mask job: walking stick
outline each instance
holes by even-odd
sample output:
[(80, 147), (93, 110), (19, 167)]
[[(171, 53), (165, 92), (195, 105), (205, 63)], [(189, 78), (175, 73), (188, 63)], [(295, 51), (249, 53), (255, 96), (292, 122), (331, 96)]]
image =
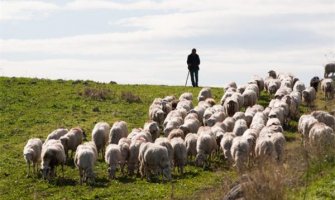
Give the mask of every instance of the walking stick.
[(190, 72), (188, 71), (187, 77), (186, 79), (185, 88), (187, 85), (187, 83)]

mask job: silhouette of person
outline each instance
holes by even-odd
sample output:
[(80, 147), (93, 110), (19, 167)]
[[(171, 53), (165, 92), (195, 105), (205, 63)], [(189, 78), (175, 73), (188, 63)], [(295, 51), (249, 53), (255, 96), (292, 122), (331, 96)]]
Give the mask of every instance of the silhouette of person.
[(193, 48), (192, 51), (193, 52), (189, 55), (188, 56), (187, 61), (188, 67), (189, 73), (190, 71), (192, 86), (194, 87), (198, 87), (198, 74), (200, 62), (200, 59), (197, 53), (195, 48)]

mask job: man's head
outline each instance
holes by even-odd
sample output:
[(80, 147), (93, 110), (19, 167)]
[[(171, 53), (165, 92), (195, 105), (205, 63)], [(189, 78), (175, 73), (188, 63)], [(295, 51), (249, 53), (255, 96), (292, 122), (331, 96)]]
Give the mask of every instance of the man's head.
[(192, 50), (192, 54), (195, 54), (196, 53), (196, 49), (194, 47)]

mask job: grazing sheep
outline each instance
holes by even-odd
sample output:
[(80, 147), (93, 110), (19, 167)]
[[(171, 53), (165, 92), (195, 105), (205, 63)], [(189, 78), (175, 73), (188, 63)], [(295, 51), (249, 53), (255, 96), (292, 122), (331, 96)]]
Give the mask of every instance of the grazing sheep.
[(42, 151), (41, 155), (42, 163), (41, 162), (42, 177), (45, 179), (56, 176), (56, 172), (55, 170), (56, 166), (61, 165), (62, 171), (64, 175), (64, 169), (63, 167), (66, 161), (66, 157), (65, 153), (64, 148), (60, 140), (56, 140), (52, 139), (47, 141), (42, 145)]
[(326, 64), (324, 68), (325, 68), (324, 77), (325, 78), (330, 77), (330, 75), (331, 73), (334, 77), (335, 73), (335, 63), (330, 63)]
[(197, 141), (198, 137), (198, 135), (194, 133), (190, 133), (186, 135), (185, 140), (186, 149), (188, 158), (188, 160), (191, 160), (194, 155), (195, 157), (197, 153), (196, 148)]
[(29, 176), (30, 172), (30, 166), (32, 163), (33, 167), (33, 171), (34, 173), (37, 172), (37, 166), (41, 159), (42, 143), (42, 141), (38, 138), (31, 138), (33, 139), (29, 139), (23, 150), (23, 155), (25, 160), (27, 164), (27, 176)]
[(333, 116), (327, 112), (323, 111), (314, 111), (311, 113), (311, 117), (312, 116), (318, 120), (318, 121), (323, 123), (330, 127), (331, 128), (335, 131), (335, 116)]
[(310, 131), (309, 134), (309, 142), (312, 147), (316, 148), (317, 152), (324, 153), (329, 151), (330, 150), (334, 149), (335, 141), (335, 135), (333, 129), (326, 125), (326, 124), (318, 122), (319, 123), (316, 123)]
[(249, 159), (249, 144), (245, 137), (237, 136), (239, 137), (235, 137), (232, 142), (231, 151), (232, 158), (234, 161), (237, 168), (239, 172), (241, 172), (245, 169)]
[(202, 166), (204, 167), (210, 163), (210, 158), (212, 153), (216, 151), (217, 147), (217, 143), (216, 142), (215, 137), (209, 134), (203, 133), (198, 136), (197, 143), (197, 153), (195, 161), (197, 167), (198, 166)]
[(158, 138), (160, 135), (160, 129), (158, 123), (154, 121), (148, 121), (150, 122), (146, 122), (144, 125), (143, 129), (144, 131), (148, 131), (151, 135), (152, 137), (152, 141), (155, 141), (157, 137)]
[(265, 127), (267, 120), (267, 118), (263, 112), (259, 112), (255, 113), (255, 114), (250, 125), (250, 127), (256, 126), (258, 124), (264, 125)]
[(317, 93), (318, 90), (318, 86), (320, 82), (320, 81), (319, 77), (316, 76), (314, 77), (310, 80), (310, 86), (314, 88)]
[(329, 100), (334, 98), (334, 94), (335, 90), (334, 85), (334, 81), (330, 78), (326, 78), (321, 81), (321, 89), (323, 92), (325, 96), (326, 101), (327, 99)]
[(186, 93), (181, 94), (179, 98), (179, 101), (185, 100), (192, 101), (193, 99), (193, 94), (189, 92), (184, 92)]
[(184, 145), (184, 140), (180, 137), (175, 137), (170, 140), (173, 149), (174, 155), (174, 167), (177, 167), (180, 174), (183, 174), (184, 172), (184, 166), (186, 165), (187, 161), (187, 151), (185, 143)]
[(46, 141), (51, 139), (55, 139), (56, 140), (60, 139), (60, 137), (64, 136), (68, 131), (68, 129), (60, 128), (58, 129), (57, 129), (51, 132), (47, 137)]
[(119, 140), (124, 137), (126, 137), (128, 136), (128, 132), (127, 123), (123, 121), (118, 121), (114, 123), (110, 131), (109, 136), (109, 144), (118, 144)]
[(171, 179), (171, 168), (170, 161), (168, 156), (168, 152), (166, 148), (157, 144), (151, 143), (149, 143), (144, 154), (143, 159), (144, 173), (142, 176), (146, 175), (148, 181), (150, 181), (150, 176), (153, 172), (154, 174), (161, 173), (163, 177), (163, 181), (165, 177), (167, 179), (170, 181)]
[(316, 91), (314, 87), (309, 87), (305, 89), (302, 93), (303, 101), (308, 105), (306, 106), (311, 106), (314, 102), (314, 101), (316, 98)]
[(82, 129), (78, 128), (72, 128), (69, 132), (60, 138), (60, 140), (64, 148), (65, 154), (66, 154), (66, 158), (70, 158), (68, 156), (68, 151), (71, 150), (71, 159), (73, 156), (73, 154), (76, 150), (78, 146), (82, 143), (84, 135)]
[(244, 119), (240, 119), (236, 121), (234, 127), (233, 132), (235, 135), (236, 136), (242, 136), (244, 132), (248, 129), (247, 123)]
[(208, 98), (212, 98), (211, 89), (212, 88), (202, 88), (198, 95), (198, 101), (203, 101), (207, 99)]
[(247, 141), (249, 145), (249, 153), (251, 158), (254, 158), (255, 157), (255, 153), (254, 151), (256, 143), (256, 142), (259, 132), (257, 129), (249, 128), (251, 129), (246, 130), (242, 137), (244, 137)]
[(155, 144), (161, 145), (162, 146), (166, 148), (168, 152), (168, 155), (170, 162), (172, 168), (173, 164), (174, 155), (172, 146), (170, 142), (167, 138), (161, 138), (163, 137), (156, 139)]
[(235, 136), (233, 133), (229, 132), (230, 133), (225, 133), (222, 138), (220, 142), (220, 146), (223, 152), (224, 158), (227, 159), (228, 163), (232, 163), (233, 159), (231, 153), (231, 148), (232, 142)]
[(104, 153), (105, 147), (109, 140), (109, 136), (110, 126), (108, 123), (104, 122), (100, 122), (96, 124), (92, 132), (92, 140), (95, 144), (97, 148), (98, 153), (101, 152), (102, 158), (104, 157)]
[(120, 146), (116, 144), (109, 144), (106, 149), (105, 157), (105, 161), (108, 165), (108, 168), (109, 178), (112, 179), (116, 178), (115, 173), (117, 167), (120, 163), (122, 159), (122, 155), (121, 153)]
[(94, 166), (98, 156), (97, 150), (95, 144), (90, 142), (91, 143), (86, 143), (82, 144), (77, 147), (74, 159), (74, 162), (75, 166), (79, 169), (80, 181), (80, 185), (84, 182), (90, 183), (88, 182), (90, 182), (94, 183), (95, 179), (95, 175), (93, 171)]

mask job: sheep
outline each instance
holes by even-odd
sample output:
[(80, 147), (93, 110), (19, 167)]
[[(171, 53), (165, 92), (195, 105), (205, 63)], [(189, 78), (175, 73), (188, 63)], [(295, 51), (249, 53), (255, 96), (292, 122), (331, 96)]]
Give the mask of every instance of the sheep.
[(166, 148), (168, 152), (168, 156), (170, 161), (171, 166), (172, 168), (173, 164), (174, 155), (172, 146), (169, 140), (170, 139), (165, 138), (161, 138), (163, 137), (156, 139), (155, 144), (161, 145), (162, 146)]
[(310, 80), (310, 87), (313, 87), (317, 93), (318, 89), (318, 88), (320, 81), (319, 77), (315, 76)]
[(276, 92), (274, 96), (276, 99), (282, 99), (283, 96), (288, 95), (292, 92), (292, 89), (284, 86), (285, 87), (280, 87)]
[(294, 92), (291, 92), (289, 96), (293, 99), (291, 100), (294, 100), (298, 107), (299, 106), (300, 106), (302, 102), (302, 93), (296, 91), (292, 91)]
[(190, 133), (186, 135), (185, 140), (186, 149), (188, 158), (188, 160), (191, 160), (194, 155), (195, 157), (197, 153), (196, 148), (197, 141), (198, 137), (198, 135), (194, 133)]
[(271, 110), (271, 108), (269, 107), (267, 107), (263, 110), (265, 111), (262, 111), (265, 117), (268, 118), (269, 114)]
[(203, 121), (204, 125), (211, 126), (212, 126), (217, 122), (222, 122), (225, 118), (226, 116), (224, 111), (224, 107), (220, 105), (216, 105), (212, 107), (206, 109), (203, 117)]
[[(183, 131), (185, 135), (189, 133), (196, 133), (201, 125), (200, 121), (198, 119), (198, 115), (194, 113), (191, 113), (187, 115), (185, 119), (183, 124), (179, 127)], [(187, 116), (192, 116), (191, 115), (195, 117), (189, 117)]]
[(326, 78), (321, 81), (321, 89), (323, 92), (325, 96), (326, 101), (327, 100), (335, 98), (334, 97), (335, 88), (334, 87), (334, 81), (330, 78)]
[(55, 139), (56, 140), (60, 139), (60, 137), (64, 136), (68, 131), (69, 130), (64, 128), (61, 128), (57, 129), (51, 132), (47, 137), (46, 141), (51, 139)]
[(104, 153), (105, 147), (109, 140), (109, 136), (110, 126), (108, 123), (104, 122), (100, 122), (95, 125), (93, 130), (92, 133), (92, 140), (95, 144), (97, 148), (98, 153), (101, 152), (102, 158), (104, 157)]
[(282, 101), (286, 103), (288, 105), (289, 109), (289, 116), (287, 116), (291, 119), (293, 118), (295, 119), (299, 114), (299, 104), (289, 95), (285, 95), (282, 99)]
[(224, 106), (224, 102), (225, 102), (227, 98), (231, 97), (231, 96), (237, 92), (234, 91), (225, 91), (225, 92), (220, 101), (222, 106), (223, 104)]
[(274, 70), (270, 70), (268, 73), (270, 78), (271, 77), (274, 79), (278, 78), (277, 77), (277, 75), (275, 71)]
[(163, 123), (163, 127), (166, 127), (169, 121), (171, 121), (171, 120), (176, 118), (180, 118), (180, 121), (184, 121), (183, 120), (186, 115), (184, 117), (184, 113), (180, 110), (174, 110), (170, 112), (165, 119)]
[(296, 92), (302, 93), (302, 91), (306, 89), (305, 85), (302, 81), (298, 81), (294, 84), (293, 89), (293, 91), (298, 91)]
[(42, 141), (38, 138), (33, 138), (28, 140), (23, 150), (23, 155), (25, 160), (27, 164), (27, 177), (29, 176), (30, 172), (30, 166), (32, 163), (33, 167), (33, 172), (37, 172), (37, 166), (41, 159), (42, 143)]
[(247, 86), (248, 85), (239, 85), (236, 90), (237, 90), (238, 93), (243, 94), (243, 93), (245, 90)]
[(263, 91), (264, 89), (264, 82), (263, 78), (262, 78), (258, 76), (254, 76), (252, 80), (247, 83), (253, 83), (257, 85), (259, 89), (259, 91)]
[(275, 147), (275, 146), (271, 138), (271, 135), (267, 134), (268, 135), (264, 135), (257, 138), (255, 148), (255, 155), (258, 160), (260, 160), (260, 164), (261, 163), (265, 161), (273, 162), (275, 159), (276, 154)]
[(128, 136), (128, 132), (127, 123), (123, 121), (118, 121), (114, 123), (110, 131), (109, 136), (109, 144), (118, 144), (119, 140), (124, 137), (126, 137)]
[(120, 147), (121, 155), (121, 159), (120, 163), (121, 173), (124, 174), (124, 169), (125, 165), (127, 162), (129, 158), (130, 154), (130, 148), (131, 140), (127, 138), (121, 138), (119, 141), (118, 146)]
[(143, 129), (145, 131), (151, 132), (150, 133), (152, 137), (152, 141), (155, 141), (157, 137), (158, 138), (160, 135), (160, 129), (158, 123), (154, 121), (149, 121), (145, 123)]
[(284, 146), (286, 141), (284, 136), (283, 133), (279, 132), (276, 132), (271, 134), (271, 139), (274, 145), (276, 155), (275, 158), (279, 164), (283, 160)]
[(223, 105), (225, 113), (229, 116), (232, 117), (235, 113), (239, 111), (239, 105), (240, 105), (238, 101), (234, 98), (232, 97), (230, 97), (226, 99)]
[(224, 131), (225, 130), (227, 132), (232, 132), (234, 128), (235, 124), (235, 120), (236, 121), (233, 117), (227, 117), (223, 122), (223, 127), (225, 127)]
[(189, 112), (192, 108), (193, 110), (193, 104), (191, 100), (183, 99), (184, 100), (180, 100), (177, 105), (176, 109), (179, 110), (186, 110), (184, 111)]
[(45, 179), (56, 176), (55, 169), (57, 165), (61, 165), (62, 171), (64, 176), (64, 165), (66, 161), (66, 157), (65, 153), (64, 148), (60, 140), (56, 140), (52, 139), (47, 141), (42, 145), (42, 150), (41, 157), (42, 161), (41, 165), (42, 177)]
[(263, 112), (259, 112), (255, 113), (255, 114), (250, 125), (251, 128), (257, 124), (265, 125), (267, 121), (267, 118)]
[(252, 106), (256, 104), (257, 100), (257, 95), (255, 91), (251, 90), (245, 90), (243, 94), (242, 95), (244, 99), (244, 107)]
[(64, 148), (65, 154), (66, 154), (66, 158), (70, 158), (68, 156), (68, 151), (71, 150), (71, 158), (73, 157), (72, 155), (76, 150), (78, 146), (82, 143), (84, 135), (82, 129), (78, 128), (72, 128), (69, 132), (60, 138), (60, 140)]
[(329, 63), (327, 64), (326, 64), (324, 68), (325, 68), (324, 73), (324, 78), (326, 78), (330, 77), (330, 74), (333, 74), (334, 77), (335, 73), (335, 63)]
[(242, 137), (244, 137), (247, 141), (249, 145), (249, 153), (251, 158), (254, 158), (255, 157), (255, 153), (254, 151), (256, 143), (256, 142), (259, 132), (257, 129), (251, 128), (249, 129), (247, 129), (244, 133)]
[(245, 121), (245, 113), (243, 112), (236, 112), (233, 116), (233, 117), (235, 121), (239, 119), (244, 119)]
[(318, 121), (323, 123), (330, 127), (331, 128), (335, 131), (335, 116), (333, 116), (327, 112), (323, 111), (314, 111), (311, 113), (311, 117), (312, 116), (318, 120)]
[(178, 137), (180, 137), (184, 139), (185, 138), (185, 134), (184, 134), (183, 130), (179, 129), (173, 129), (170, 133), (167, 138), (171, 141), (171, 139)]
[(184, 92), (186, 93), (181, 94), (179, 98), (179, 101), (185, 100), (192, 101), (193, 99), (193, 94), (189, 92)]
[(284, 126), (285, 120), (285, 113), (283, 108), (281, 107), (276, 107), (272, 109), (271, 110), (268, 117), (269, 119), (272, 118), (278, 118), (280, 121), (282, 126), (283, 124)]
[(184, 145), (184, 140), (180, 137), (175, 137), (170, 140), (173, 149), (174, 155), (174, 167), (177, 167), (180, 174), (184, 174), (184, 166), (186, 165), (187, 161), (187, 151), (185, 143)]
[(251, 107), (247, 107), (246, 111), (245, 112), (245, 119), (247, 123), (247, 124), (249, 127), (252, 121), (252, 119), (256, 113), (256, 112), (260, 112), (264, 111), (264, 107), (260, 105), (257, 104)]
[(250, 83), (252, 84), (248, 84), (245, 90), (246, 91), (250, 90), (255, 92), (257, 96), (257, 99), (259, 97), (260, 93), (258, 86), (256, 83)]
[(153, 171), (155, 175), (159, 172), (161, 172), (164, 181), (164, 178), (168, 179), (170, 182), (171, 178), (171, 170), (170, 161), (168, 156), (168, 152), (166, 148), (157, 144), (152, 143), (148, 143), (144, 153), (143, 159), (144, 173), (142, 176), (145, 174), (147, 178), (148, 181), (150, 181), (150, 176)]
[(266, 87), (268, 92), (268, 93), (272, 95), (275, 94), (280, 87), (281, 83), (279, 79), (270, 79), (270, 81), (269, 79)]
[(317, 122), (310, 131), (309, 134), (309, 141), (310, 145), (314, 148), (316, 148), (317, 152), (323, 153), (328, 152), (328, 151), (333, 149), (335, 144), (335, 135), (333, 129), (321, 122)]
[(165, 113), (162, 109), (161, 107), (154, 107), (149, 109), (149, 116), (150, 120), (157, 122), (160, 125), (162, 125), (165, 118)]
[(84, 183), (82, 182), (84, 181), (88, 183), (89, 182), (90, 182), (94, 183), (95, 177), (95, 175), (93, 171), (94, 166), (98, 156), (97, 150), (95, 144), (90, 142), (91, 143), (86, 143), (82, 144), (77, 147), (74, 159), (74, 163), (77, 168), (79, 169), (80, 180), (80, 184)]
[(121, 150), (119, 145), (115, 144), (111, 143), (113, 144), (109, 144), (106, 148), (105, 158), (105, 162), (108, 164), (108, 168), (109, 178), (112, 179), (116, 178), (115, 173), (117, 167), (120, 163), (122, 159), (122, 157)]
[(212, 88), (202, 88), (198, 95), (198, 101), (203, 101), (207, 99), (208, 98), (212, 98), (211, 89)]
[(169, 121), (168, 122), (165, 127), (163, 131), (164, 132), (164, 136), (167, 137), (168, 137), (168, 136), (173, 129), (178, 129), (183, 123), (183, 119), (180, 117), (176, 117), (174, 118)]
[(232, 163), (233, 159), (231, 153), (231, 148), (232, 142), (235, 136), (233, 133), (229, 132), (230, 133), (225, 133), (222, 138), (220, 142), (220, 146), (223, 152), (224, 158), (229, 162), (227, 163)]
[(227, 83), (224, 87), (224, 89), (225, 93), (229, 88), (233, 88), (236, 89), (237, 87), (237, 86), (236, 82), (229, 82), (231, 83)]
[(308, 105), (306, 106), (311, 106), (316, 98), (316, 91), (314, 87), (307, 87), (302, 93), (303, 101)]
[(234, 160), (235, 164), (234, 164), (237, 168), (239, 172), (241, 172), (245, 169), (249, 159), (249, 144), (245, 137), (237, 136), (239, 137), (235, 137), (232, 142), (231, 151), (232, 159)]
[(247, 123), (244, 119), (240, 119), (236, 121), (234, 127), (233, 132), (235, 135), (236, 136), (242, 136), (244, 132), (248, 129)]
[(205, 167), (207, 163), (208, 165), (209, 163), (211, 154), (217, 149), (217, 144), (215, 139), (214, 136), (204, 133), (198, 136), (197, 143), (197, 148), (196, 146), (197, 152), (196, 158), (195, 160), (196, 166), (201, 166)]
[[(129, 147), (129, 156), (127, 161), (128, 169), (128, 173), (131, 177), (133, 175), (135, 170), (137, 169), (137, 173), (139, 173), (139, 161), (138, 159), (140, 146), (144, 143), (147, 142), (142, 139), (135, 139), (134, 141), (133, 139)], [(158, 140), (157, 138), (155, 142)]]

